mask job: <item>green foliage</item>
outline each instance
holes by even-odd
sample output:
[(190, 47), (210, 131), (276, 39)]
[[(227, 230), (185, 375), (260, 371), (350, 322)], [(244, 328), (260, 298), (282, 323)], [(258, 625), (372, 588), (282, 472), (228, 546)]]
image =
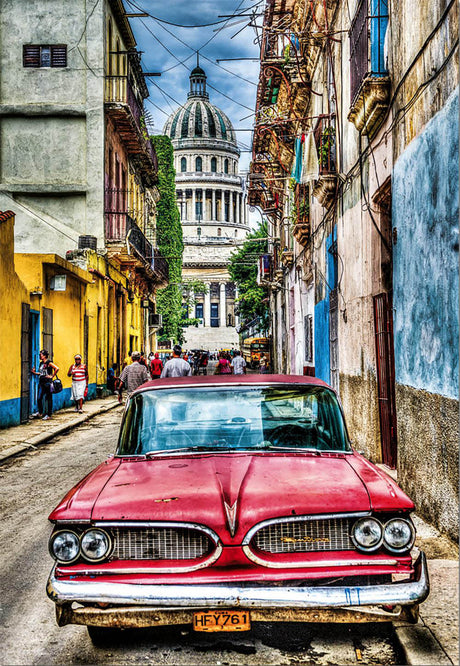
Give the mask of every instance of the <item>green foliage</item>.
[(175, 185), (175, 172), (173, 164), (173, 148), (169, 137), (160, 135), (150, 137), (158, 158), (158, 187), (160, 194), (160, 199), (157, 205), (157, 218), (156, 229), (157, 245), (160, 252), (167, 261), (169, 268), (169, 284), (166, 288), (158, 290), (156, 298), (157, 310), (163, 317), (163, 330), (159, 340), (172, 339), (175, 343), (184, 341), (181, 323), (182, 317), (182, 266), (183, 244), (182, 227), (176, 200)]
[[(232, 253), (229, 266), (229, 272), (239, 291), (238, 303), (239, 315), (242, 323), (248, 322), (257, 317), (261, 320), (260, 330), (268, 328), (269, 320), (268, 291), (266, 287), (257, 285), (257, 269), (258, 259), (261, 254), (267, 253), (268, 249), (267, 237), (268, 233), (266, 223), (261, 223), (257, 229), (247, 235), (246, 240), (240, 249)], [(264, 238), (264, 241), (255, 240)]]
[[(188, 310), (194, 307), (197, 301), (197, 295), (208, 293), (209, 289), (207, 285), (204, 282), (197, 279), (188, 279), (182, 283), (182, 301)], [(194, 326), (198, 326), (201, 321), (197, 318), (189, 318), (185, 317), (185, 310), (182, 314), (181, 327)]]
[(320, 164), (322, 168), (327, 168), (329, 164), (331, 152), (335, 142), (335, 130), (332, 126), (328, 126), (323, 130), (321, 138), (321, 143), (319, 153), (319, 158)]

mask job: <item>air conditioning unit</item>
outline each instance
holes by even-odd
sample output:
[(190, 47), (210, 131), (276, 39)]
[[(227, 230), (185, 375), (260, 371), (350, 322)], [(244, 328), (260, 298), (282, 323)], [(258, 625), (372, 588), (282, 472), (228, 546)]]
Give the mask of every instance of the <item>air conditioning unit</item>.
[(162, 325), (162, 314), (150, 313), (149, 316), (149, 326), (151, 327), (160, 328)]

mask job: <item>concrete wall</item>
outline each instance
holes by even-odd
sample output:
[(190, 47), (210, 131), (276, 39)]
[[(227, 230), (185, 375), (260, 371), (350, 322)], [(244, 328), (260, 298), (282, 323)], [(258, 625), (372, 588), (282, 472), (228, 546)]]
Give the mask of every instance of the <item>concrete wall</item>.
[(454, 535), (458, 532), (458, 400), (458, 132), (453, 130), (458, 124), (458, 89), (451, 96), (442, 110), (438, 112), (402, 154), (394, 166), (393, 177), (393, 224), (397, 237), (394, 253), (394, 270), (395, 344), (399, 446), (399, 474), (401, 483), (427, 517), (438, 521), (438, 526)]

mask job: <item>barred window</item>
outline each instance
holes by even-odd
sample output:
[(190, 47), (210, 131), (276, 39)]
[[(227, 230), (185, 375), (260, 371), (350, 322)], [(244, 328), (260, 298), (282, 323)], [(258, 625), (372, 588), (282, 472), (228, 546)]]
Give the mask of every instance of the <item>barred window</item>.
[(49, 67), (67, 67), (67, 45), (23, 45), (23, 66), (28, 68)]

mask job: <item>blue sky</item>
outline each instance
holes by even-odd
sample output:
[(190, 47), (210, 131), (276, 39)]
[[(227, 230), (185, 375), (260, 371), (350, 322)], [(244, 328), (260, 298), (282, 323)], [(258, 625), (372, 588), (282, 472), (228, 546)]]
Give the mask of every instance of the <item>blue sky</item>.
[[(123, 0), (128, 13), (146, 12), (152, 16), (131, 18), (130, 22), (142, 57), (143, 70), (149, 72), (161, 72), (161, 77), (146, 79), (150, 92), (150, 98), (146, 102), (146, 107), (154, 123), (153, 133), (161, 133), (169, 114), (186, 101), (189, 88), (189, 73), (196, 65), (196, 51), (200, 50), (200, 66), (206, 71), (210, 101), (224, 111), (228, 115), (236, 130), (252, 129), (259, 64), (257, 60), (234, 60), (217, 63), (216, 59), (239, 58), (259, 58), (256, 30), (247, 26), (250, 16), (226, 19), (222, 16), (238, 14), (250, 14), (254, 11), (262, 12), (264, 0), (173, 0), (161, 2), (157, 0)], [(251, 153), (242, 151), (251, 147), (251, 131), (236, 131), (241, 150), (240, 169), (247, 169)], [(263, 18), (259, 17), (255, 22), (260, 26)], [(205, 27), (181, 27), (177, 26), (201, 26), (214, 23)]]

